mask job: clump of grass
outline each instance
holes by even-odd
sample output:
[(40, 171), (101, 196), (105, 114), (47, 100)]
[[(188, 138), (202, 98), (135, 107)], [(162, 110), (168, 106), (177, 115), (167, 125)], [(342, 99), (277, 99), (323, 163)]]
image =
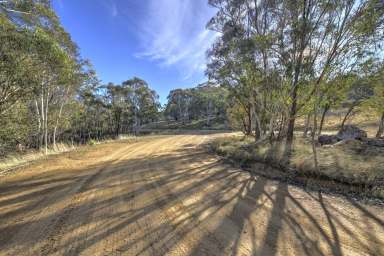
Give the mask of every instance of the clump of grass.
[(97, 141), (95, 139), (92, 139), (88, 140), (87, 144), (90, 146), (93, 146), (97, 144)]

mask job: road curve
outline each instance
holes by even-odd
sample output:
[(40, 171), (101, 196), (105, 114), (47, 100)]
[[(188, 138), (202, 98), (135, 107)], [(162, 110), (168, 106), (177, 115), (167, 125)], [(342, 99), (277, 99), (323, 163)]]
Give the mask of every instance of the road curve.
[(244, 255), (384, 255), (384, 213), (382, 208), (366, 205), (339, 197), (304, 190), (284, 183), (253, 176), (241, 170), (222, 163), (218, 158), (205, 152), (201, 145), (218, 135), (197, 134), (193, 135), (173, 135), (148, 137), (132, 143), (122, 141), (99, 145), (92, 149), (55, 156), (7, 176), (0, 177), (0, 255)]

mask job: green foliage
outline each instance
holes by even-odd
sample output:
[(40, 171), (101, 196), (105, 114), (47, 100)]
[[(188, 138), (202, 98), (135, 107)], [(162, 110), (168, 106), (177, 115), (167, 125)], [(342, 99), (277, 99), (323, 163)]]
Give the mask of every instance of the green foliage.
[(34, 133), (35, 125), (33, 120), (30, 115), (30, 112), (26, 106), (22, 104), (15, 104), (13, 108), (8, 111), (3, 115), (1, 119), (0, 140), (0, 156), (4, 156), (7, 152), (12, 151), (16, 151), (18, 145), (27, 145), (31, 143), (31, 137)]
[(235, 1), (215, 0), (208, 3), (218, 10), (207, 26), (221, 34), (208, 52), (209, 59), (207, 73), (212, 80), (228, 89), (233, 99), (230, 103), (230, 115), (235, 127), (243, 127), (245, 134), (252, 134), (258, 139), (262, 139), (269, 135), (274, 136), (273, 131), (278, 131), (278, 137), (287, 137), (287, 145), (292, 144), (296, 118), (301, 115), (312, 113), (318, 114), (320, 109), (335, 108), (348, 101), (358, 105), (372, 96), (370, 81), (371, 77), (364, 72), (363, 64), (374, 57), (383, 59), (384, 19), (384, 6), (381, 0), (303, 1)]
[(97, 141), (93, 139), (90, 139), (87, 144), (91, 146), (93, 146), (97, 144)]
[(217, 117), (221, 117), (225, 116), (226, 103), (225, 103), (227, 96), (227, 90), (210, 83), (205, 83), (191, 89), (176, 89), (171, 91), (168, 97), (168, 102), (165, 109), (165, 115), (169, 118), (179, 121), (185, 122), (190, 120), (205, 119), (207, 120), (207, 126), (210, 126), (210, 120)]
[(125, 82), (121, 85), (111, 85), (101, 86), (96, 74), (89, 62), (81, 59), (76, 45), (61, 25), (59, 19), (52, 8), (49, 0), (30, 0), (26, 1), (6, 0), (0, 2), (0, 150), (0, 154), (15, 150), (18, 145), (34, 148), (44, 148), (47, 153), (49, 144), (55, 144), (57, 140), (68, 141), (75, 143), (83, 143), (108, 136), (115, 136), (122, 132), (136, 132), (142, 124), (153, 121), (157, 118), (159, 105), (157, 93), (150, 89), (146, 82), (138, 78), (134, 78)]
[(376, 68), (371, 68), (373, 71), (369, 78), (367, 79), (372, 89), (372, 96), (365, 99), (364, 106), (365, 106), (375, 111), (379, 114), (380, 114), (384, 113), (384, 63), (378, 63), (376, 64)]

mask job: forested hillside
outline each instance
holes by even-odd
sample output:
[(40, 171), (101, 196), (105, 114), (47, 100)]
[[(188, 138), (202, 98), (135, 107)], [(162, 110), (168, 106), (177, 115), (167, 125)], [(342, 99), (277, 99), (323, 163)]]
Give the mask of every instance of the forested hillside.
[(13, 1), (0, 1), (0, 145), (0, 156), (17, 150), (22, 151), (28, 148), (43, 149), (46, 153), (49, 147), (55, 149), (58, 142), (75, 143), (84, 143), (90, 139), (102, 139), (108, 137), (116, 137), (122, 132), (137, 133), (142, 124), (153, 121), (157, 118), (159, 105), (157, 93), (149, 88), (148, 84), (143, 80), (135, 78), (126, 81), (119, 85), (110, 84), (104, 85), (100, 82), (90, 62), (81, 57), (77, 46), (63, 27), (48, 1)]
[(167, 98), (168, 100), (164, 110), (164, 114), (165, 118), (181, 122), (182, 123), (188, 122), (194, 120), (204, 120), (207, 127), (211, 126), (211, 121), (215, 119), (220, 119), (223, 121), (226, 117), (226, 108), (227, 90), (224, 88), (218, 85), (207, 82), (208, 83), (201, 84), (196, 87), (188, 89), (175, 89), (170, 92)]

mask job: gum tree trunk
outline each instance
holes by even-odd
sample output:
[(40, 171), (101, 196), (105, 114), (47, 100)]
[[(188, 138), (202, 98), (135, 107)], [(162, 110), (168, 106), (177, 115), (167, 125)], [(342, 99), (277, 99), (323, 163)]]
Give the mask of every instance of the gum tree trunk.
[(381, 116), (381, 117), (378, 130), (376, 134), (376, 138), (378, 138), (382, 136), (384, 132), (384, 111)]
[(323, 110), (323, 111), (319, 127), (318, 134), (319, 135), (321, 135), (325, 119), (326, 114), (330, 108), (330, 106), (328, 105), (326, 105)]

